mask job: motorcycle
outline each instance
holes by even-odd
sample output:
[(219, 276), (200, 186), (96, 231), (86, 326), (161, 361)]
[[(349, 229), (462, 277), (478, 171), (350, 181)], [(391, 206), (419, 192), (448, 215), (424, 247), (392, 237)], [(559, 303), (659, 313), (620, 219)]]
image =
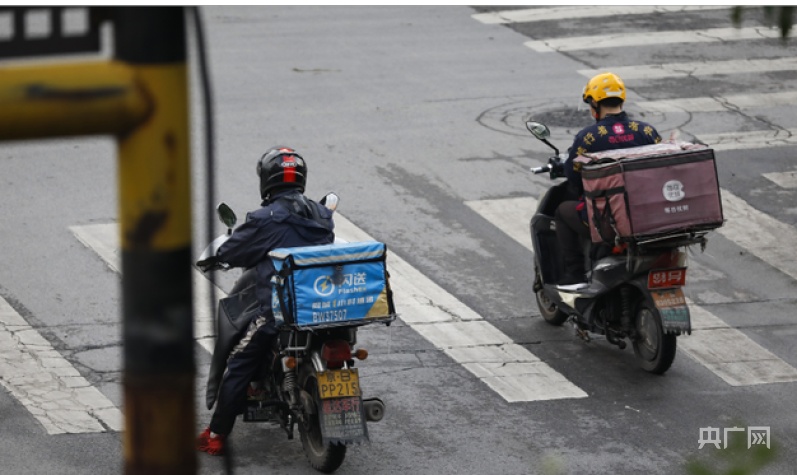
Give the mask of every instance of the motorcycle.
[[(695, 244), (705, 248), (707, 230), (690, 231), (658, 236), (647, 240), (624, 242), (621, 246), (595, 242), (581, 237), (589, 285), (577, 288), (556, 285), (558, 280), (565, 272), (555, 232), (555, 211), (560, 202), (577, 199), (565, 181), (552, 186), (544, 193), (530, 222), (530, 231), (534, 254), (534, 290), (541, 315), (547, 323), (558, 326), (570, 321), (573, 325), (576, 335), (586, 342), (591, 342), (591, 334), (604, 335), (607, 341), (622, 350), (629, 340), (643, 370), (661, 375), (671, 367), (676, 354), (677, 336), (691, 333), (691, 318), (682, 289), (685, 284), (687, 268), (686, 250)], [(567, 157), (549, 142), (550, 129), (542, 123), (530, 121), (525, 124), (533, 136), (553, 149), (556, 154), (543, 166), (530, 169), (535, 174), (549, 173), (551, 179), (564, 177), (563, 158)]]
[[(297, 425), (305, 455), (311, 466), (322, 473), (332, 473), (343, 463), (348, 446), (369, 441), (366, 422), (380, 422), (384, 416), (386, 405), (380, 398), (363, 398), (355, 360), (364, 360), (369, 356), (365, 348), (354, 349), (357, 344), (357, 328), (362, 325), (377, 322), (389, 325), (396, 316), (393, 314), (384, 318), (365, 321), (337, 321), (332, 324), (303, 327), (293, 324), (282, 324), (271, 357), (264, 361), (259, 375), (248, 387), (244, 422), (263, 422), (279, 426), (291, 440)], [(217, 341), (212, 360), (206, 396), (208, 408), (213, 406), (229, 352), (243, 333), (257, 304), (254, 292), (255, 269), (247, 269), (237, 280), (228, 298), (220, 300), (217, 328)], [(229, 269), (225, 263), (207, 261), (229, 237), (237, 221), (234, 211), (224, 202), (217, 207), (218, 218), (228, 227), (227, 233), (216, 238), (203, 252), (197, 264), (203, 272)], [(338, 202), (337, 194), (329, 194), (319, 202), (334, 212)]]

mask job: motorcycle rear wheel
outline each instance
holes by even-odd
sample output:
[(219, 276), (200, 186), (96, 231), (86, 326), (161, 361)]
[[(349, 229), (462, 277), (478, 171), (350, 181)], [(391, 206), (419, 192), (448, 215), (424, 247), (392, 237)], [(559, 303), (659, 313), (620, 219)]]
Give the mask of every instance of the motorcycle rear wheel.
[[(344, 460), (348, 446), (335, 444), (331, 445), (324, 444), (321, 432), (319, 415), (320, 407), (314, 411), (305, 411), (305, 421), (299, 425), (302, 447), (308, 461), (313, 468), (323, 473), (332, 473), (340, 467)], [(319, 401), (316, 376), (308, 376), (301, 387), (312, 396), (313, 401)]]
[(644, 370), (655, 374), (662, 374), (668, 370), (674, 361), (677, 345), (676, 334), (664, 334), (660, 314), (656, 308), (648, 303), (643, 301), (638, 307), (635, 316), (635, 323), (637, 336), (633, 342), (634, 353), (639, 359)]

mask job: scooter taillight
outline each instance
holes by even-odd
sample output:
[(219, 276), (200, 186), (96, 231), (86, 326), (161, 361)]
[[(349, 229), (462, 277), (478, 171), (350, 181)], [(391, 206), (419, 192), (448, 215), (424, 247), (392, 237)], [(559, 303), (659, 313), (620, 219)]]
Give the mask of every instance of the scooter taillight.
[(327, 361), (327, 366), (332, 369), (337, 369), (343, 367), (344, 363), (352, 359), (351, 347), (347, 341), (341, 340), (333, 340), (323, 343), (321, 354), (323, 360)]
[(653, 268), (662, 268), (685, 267), (686, 261), (686, 253), (679, 250), (674, 250), (667, 252), (665, 252), (658, 256), (651, 266)]

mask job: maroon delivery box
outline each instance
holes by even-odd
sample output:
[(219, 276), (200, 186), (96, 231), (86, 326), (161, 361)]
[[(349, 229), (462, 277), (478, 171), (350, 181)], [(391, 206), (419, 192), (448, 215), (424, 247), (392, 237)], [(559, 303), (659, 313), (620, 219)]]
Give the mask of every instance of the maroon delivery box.
[(710, 230), (722, 226), (723, 218), (720, 192), (713, 150), (703, 145), (680, 142), (669, 142), (658, 144), (600, 152), (578, 157), (575, 162), (582, 164), (581, 171), (592, 241), (611, 243), (636, 241), (675, 233)]

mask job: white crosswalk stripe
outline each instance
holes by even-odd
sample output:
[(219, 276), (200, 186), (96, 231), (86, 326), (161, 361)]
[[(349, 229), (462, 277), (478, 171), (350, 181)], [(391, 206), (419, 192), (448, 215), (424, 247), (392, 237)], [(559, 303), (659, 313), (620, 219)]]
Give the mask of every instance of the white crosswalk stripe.
[(789, 171), (787, 172), (779, 172), (765, 173), (761, 176), (763, 176), (777, 185), (782, 188), (789, 189), (793, 189), (797, 188), (797, 171)]
[[(70, 229), (80, 242), (97, 253), (113, 271), (120, 273), (121, 269), (118, 225), (113, 223), (97, 224), (70, 227)], [(208, 351), (213, 352), (213, 341), (215, 320), (209, 309), (209, 287), (208, 282), (199, 271), (192, 272), (194, 298), (197, 303), (194, 307), (194, 338)], [(217, 288), (217, 295), (224, 296), (221, 290)]]
[(602, 35), (536, 40), (527, 41), (523, 44), (533, 50), (541, 53), (578, 51), (604, 48), (637, 47), (656, 45), (684, 43), (723, 43), (736, 41), (780, 38), (780, 32), (777, 28), (756, 27), (730, 28), (714, 28), (701, 30), (667, 31), (655, 31), (651, 32), (607, 34)]
[[(719, 95), (710, 97), (676, 98), (656, 101), (637, 101), (638, 107), (647, 112), (658, 112), (662, 113), (677, 112), (683, 112), (689, 114), (711, 112), (736, 112), (754, 109), (759, 110), (780, 107), (792, 107), (797, 105), (797, 92), (786, 91), (775, 93), (745, 94), (724, 96)], [(744, 131), (699, 134), (697, 139), (710, 146), (716, 151), (737, 150), (790, 146), (797, 145), (797, 129), (785, 129), (778, 126), (768, 130)]]
[(471, 17), (485, 24), (525, 23), (562, 20), (569, 20), (581, 18), (594, 18), (619, 16), (687, 12), (726, 9), (730, 7), (717, 5), (687, 6), (646, 6), (642, 5), (634, 6), (602, 6), (568, 6), (541, 8), (506, 10), (476, 14)]
[[(121, 411), (104, 395), (88, 381), (34, 328), (4, 299), (0, 297), (0, 382), (42, 425), (49, 434), (72, 434), (123, 430), (123, 419)], [(113, 271), (119, 272), (118, 224), (95, 224), (84, 226), (75, 226), (70, 229), (83, 244), (97, 252)], [(213, 351), (213, 318), (210, 311), (207, 280), (198, 272), (194, 272), (194, 291), (197, 304), (195, 310), (195, 338), (206, 350)], [(225, 295), (219, 290), (219, 296)]]
[(28, 324), (5, 299), (0, 298), (0, 382), (44, 427), (49, 434), (66, 434), (104, 432), (108, 430), (120, 431), (122, 427), (122, 416), (117, 407), (79, 373), (39, 332)]
[[(596, 35), (545, 38), (526, 41), (525, 45), (534, 51), (542, 53), (587, 51), (598, 48), (651, 47), (691, 43), (718, 43), (729, 44), (735, 42), (779, 38), (781, 29), (767, 26), (752, 27), (748, 26), (684, 30), (604, 33)], [(707, 60), (657, 64), (640, 64), (628, 66), (607, 66), (601, 69), (579, 69), (579, 74), (588, 78), (603, 71), (612, 71), (629, 83), (667, 79), (677, 79), (718, 75), (759, 74), (797, 70), (797, 57), (766, 57), (760, 58), (711, 61)], [(735, 94), (714, 94), (704, 97), (677, 97), (653, 101), (640, 101), (634, 104), (648, 113), (704, 113), (725, 112), (737, 114), (748, 111), (753, 115), (766, 109), (793, 107), (797, 102), (797, 93), (787, 90), (778, 92)], [(605, 7), (571, 6), (506, 10), (473, 14), (473, 18), (483, 23), (500, 24), (597, 18), (608, 16), (677, 14), (730, 7), (717, 5), (688, 7), (624, 6)], [(756, 130), (701, 133), (697, 131), (689, 131), (699, 141), (709, 145), (717, 151), (756, 149), (797, 145), (797, 128), (774, 125), (764, 130)]]
[(682, 111), (691, 113), (732, 111), (759, 108), (767, 108), (783, 106), (792, 106), (797, 104), (797, 92), (789, 91), (774, 93), (746, 94), (724, 96), (720, 95), (708, 97), (678, 98), (655, 101), (637, 101), (639, 108), (648, 112), (675, 112)]
[(797, 70), (797, 58), (793, 57), (761, 59), (744, 59), (720, 61), (706, 61), (627, 66), (611, 66), (600, 69), (583, 69), (576, 71), (582, 76), (590, 78), (597, 74), (607, 71), (611, 71), (621, 77), (627, 83), (631, 81), (641, 80), (676, 79), (691, 77), (699, 77), (713, 75), (748, 74), (760, 74), (772, 72)]
[[(679, 347), (727, 383), (734, 386), (746, 386), (769, 383), (797, 381), (797, 370), (741, 332), (729, 326), (707, 310), (688, 299), (694, 332), (690, 335), (679, 338)], [(794, 256), (785, 255), (773, 245), (775, 236), (797, 242), (794, 229), (760, 213), (756, 213), (745, 202), (723, 189), (723, 208), (728, 224), (719, 230), (725, 236), (769, 263), (797, 278), (797, 261)], [(469, 207), (532, 252), (528, 223), (536, 208), (537, 200), (530, 197), (465, 202)], [(755, 236), (762, 236), (764, 241), (754, 241)], [(754, 221), (749, 221), (751, 214), (758, 214)]]
[[(391, 254), (388, 263), (397, 307), (403, 321), (471, 372), (509, 402), (515, 402), (587, 397), (586, 393), (559, 374), (522, 346), (515, 344), (510, 337), (504, 334), (453, 296), (449, 294), (398, 256)], [(336, 216), (336, 232), (344, 239), (351, 241), (365, 241), (373, 239), (342, 216)]]
[(797, 243), (797, 231), (794, 227), (781, 222), (766, 214), (759, 211), (726, 189), (722, 189), (722, 202), (724, 215), (727, 221), (723, 227), (719, 228), (718, 232), (750, 253), (793, 278), (797, 280), (797, 257), (790, 246), (784, 246), (783, 243)]
[(797, 128), (790, 129), (778, 129), (772, 130), (750, 131), (727, 132), (714, 134), (700, 134), (698, 138), (700, 141), (710, 146), (716, 151), (754, 149), (775, 147), (792, 146), (797, 145)]
[[(393, 253), (387, 257), (395, 303), (401, 318), (405, 323), (472, 373), (509, 402), (588, 397), (586, 393), (559, 374), (522, 346), (518, 345), (475, 312)], [(118, 238), (117, 225), (113, 223), (71, 227), (73, 231), (85, 245), (94, 250), (118, 272), (117, 254)], [(335, 218), (337, 236), (349, 242), (374, 240), (339, 213)], [(206, 349), (212, 352), (210, 327), (198, 320), (195, 328), (204, 328), (197, 331), (196, 339), (207, 342)], [(198, 319), (212, 322), (212, 317), (203, 316), (202, 309), (208, 306), (207, 294), (196, 297), (195, 310)], [(207, 283), (195, 280), (195, 292), (207, 287)], [(196, 270), (197, 279), (205, 279)]]

